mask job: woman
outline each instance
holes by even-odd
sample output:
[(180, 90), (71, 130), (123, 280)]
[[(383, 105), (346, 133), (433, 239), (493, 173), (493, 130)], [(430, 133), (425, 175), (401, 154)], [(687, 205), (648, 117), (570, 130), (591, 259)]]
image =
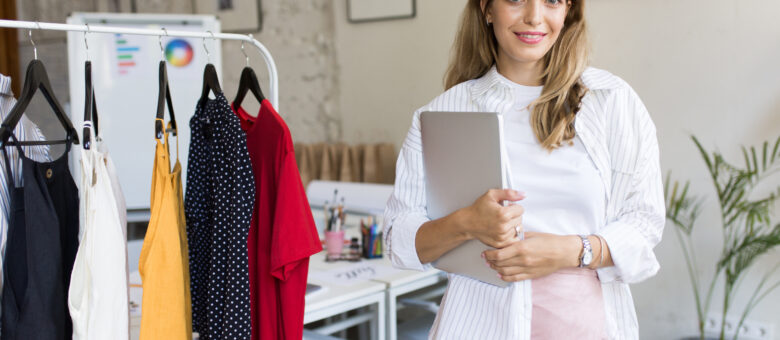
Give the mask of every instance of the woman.
[[(481, 254), (504, 281), (513, 282), (506, 289), (450, 273), (449, 285), (429, 337), (440, 339), (638, 339), (638, 325), (628, 285), (652, 277), (660, 269), (652, 249), (661, 239), (665, 213), (655, 127), (637, 94), (621, 79), (605, 71), (587, 67), (587, 47), (583, 0), (468, 0), (445, 79), (447, 91), (416, 112), (398, 159), (395, 188), (385, 213), (385, 232), (390, 258), (396, 267), (420, 270), (466, 240), (477, 239), (494, 248)], [(505, 138), (513, 180), (513, 189), (488, 191), (471, 205), (435, 221), (427, 218), (419, 117), (422, 111), (466, 111), (501, 112), (504, 117)], [(516, 237), (517, 231), (524, 231), (524, 240)], [(502, 207), (504, 200), (516, 203)]]

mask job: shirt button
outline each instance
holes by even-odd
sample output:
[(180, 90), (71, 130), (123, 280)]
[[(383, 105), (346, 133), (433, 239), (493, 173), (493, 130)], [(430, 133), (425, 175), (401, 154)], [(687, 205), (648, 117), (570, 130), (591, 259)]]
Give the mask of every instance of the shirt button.
[(47, 169), (46, 174), (46, 178), (49, 179), (52, 177), (53, 173), (52, 169)]

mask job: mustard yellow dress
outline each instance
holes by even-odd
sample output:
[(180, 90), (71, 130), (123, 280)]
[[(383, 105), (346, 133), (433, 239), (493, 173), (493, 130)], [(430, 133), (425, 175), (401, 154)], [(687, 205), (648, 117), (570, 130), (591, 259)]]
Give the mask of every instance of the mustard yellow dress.
[(157, 138), (151, 193), (151, 215), (139, 261), (139, 270), (142, 280), (143, 292), (140, 340), (164, 340), (192, 339), (191, 305), (188, 258), (188, 251), (183, 202), (181, 175), (181, 166), (178, 159), (178, 142), (177, 147), (177, 158), (172, 171), (170, 165), (168, 134), (166, 133), (164, 142)]

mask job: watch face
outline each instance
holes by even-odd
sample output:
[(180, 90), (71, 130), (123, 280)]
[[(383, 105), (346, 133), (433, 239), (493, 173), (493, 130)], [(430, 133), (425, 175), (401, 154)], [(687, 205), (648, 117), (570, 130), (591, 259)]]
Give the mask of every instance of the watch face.
[(585, 252), (585, 253), (583, 257), (583, 264), (586, 266), (590, 264), (592, 260), (592, 253), (590, 252)]

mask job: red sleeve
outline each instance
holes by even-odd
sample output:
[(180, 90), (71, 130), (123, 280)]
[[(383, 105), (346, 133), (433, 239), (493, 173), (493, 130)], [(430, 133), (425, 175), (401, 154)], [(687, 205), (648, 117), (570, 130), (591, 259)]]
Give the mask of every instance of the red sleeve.
[(281, 160), (278, 183), (271, 244), (272, 249), (270, 262), (271, 274), (279, 280), (285, 281), (296, 267), (300, 263), (323, 249), (319, 237), (312, 215), (311, 209), (304, 191), (295, 159), (294, 152), (290, 150), (285, 153)]

